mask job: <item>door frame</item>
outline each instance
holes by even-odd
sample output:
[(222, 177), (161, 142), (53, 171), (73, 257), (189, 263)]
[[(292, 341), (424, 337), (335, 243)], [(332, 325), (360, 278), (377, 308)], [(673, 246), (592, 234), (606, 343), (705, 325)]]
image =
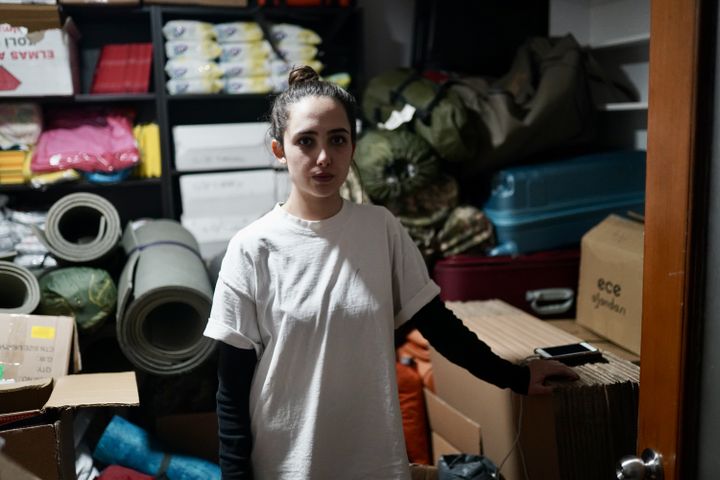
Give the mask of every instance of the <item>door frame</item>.
[(704, 0), (651, 0), (648, 127), (643, 289), (643, 307), (638, 437), (638, 453), (649, 447), (663, 455), (665, 480), (688, 478), (697, 457), (694, 435), (697, 420), (699, 366), (701, 355), (697, 339), (701, 333), (704, 277), (702, 255), (704, 250), (707, 197), (706, 171), (710, 162), (712, 103), (712, 85), (714, 78), (714, 55), (704, 55), (711, 45), (714, 53), (716, 15), (708, 15), (712, 2)]

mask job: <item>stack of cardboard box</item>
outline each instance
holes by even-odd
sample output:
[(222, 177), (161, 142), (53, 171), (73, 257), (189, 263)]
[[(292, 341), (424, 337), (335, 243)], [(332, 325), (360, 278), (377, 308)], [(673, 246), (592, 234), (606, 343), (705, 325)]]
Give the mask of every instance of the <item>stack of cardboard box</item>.
[[(502, 464), (502, 474), (506, 480), (518, 480), (526, 478), (590, 479), (611, 478), (617, 461), (624, 455), (634, 453), (635, 447), (639, 367), (608, 352), (603, 352), (604, 362), (574, 367), (581, 379), (576, 382), (559, 382), (553, 395), (525, 397), (498, 388), (474, 377), (465, 370), (451, 363), (433, 350), (432, 359), (436, 389), (435, 396), (428, 395), (430, 406), (436, 396), (445, 405), (444, 416), (429, 406), (429, 415), (433, 434), (434, 459), (450, 450), (464, 451), (475, 448), (475, 441), (468, 443), (467, 438), (473, 438), (481, 431), (482, 453), (498, 464)], [(518, 363), (532, 357), (536, 347), (559, 345), (580, 342), (579, 338), (531, 316), (500, 300), (468, 302), (449, 302), (449, 306), (464, 323), (502, 357)]]

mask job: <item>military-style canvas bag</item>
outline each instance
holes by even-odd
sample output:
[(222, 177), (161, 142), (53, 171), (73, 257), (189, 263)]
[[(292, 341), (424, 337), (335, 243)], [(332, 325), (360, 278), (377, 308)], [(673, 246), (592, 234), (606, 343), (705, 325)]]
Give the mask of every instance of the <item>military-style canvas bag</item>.
[(362, 109), (365, 119), (375, 126), (388, 123), (392, 116), (407, 111), (407, 105), (411, 108), (405, 123), (398, 123), (385, 128), (410, 128), (429, 143), (442, 159), (452, 162), (466, 161), (475, 157), (477, 150), (477, 115), (468, 109), (463, 100), (458, 94), (450, 89), (451, 82), (436, 83), (409, 69), (396, 69), (381, 74), (371, 79), (362, 97)]

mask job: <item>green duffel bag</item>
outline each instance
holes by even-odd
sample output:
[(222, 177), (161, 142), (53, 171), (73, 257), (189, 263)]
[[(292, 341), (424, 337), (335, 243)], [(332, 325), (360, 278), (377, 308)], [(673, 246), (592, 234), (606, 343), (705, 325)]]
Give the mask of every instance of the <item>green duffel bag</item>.
[(41, 276), (39, 280), (41, 295), (41, 300), (37, 312), (46, 315), (65, 315), (74, 317), (79, 331), (88, 332), (100, 327), (105, 320), (114, 314), (117, 301), (117, 288), (109, 274), (104, 270), (86, 267), (68, 267), (53, 270)]
[(415, 192), (431, 183), (440, 172), (440, 163), (435, 153), (422, 138), (408, 131), (382, 131), (370, 130), (358, 141), (355, 153), (355, 162), (362, 185), (373, 202), (384, 204)]
[(450, 88), (451, 82), (439, 84), (420, 76), (417, 72), (407, 69), (398, 69), (385, 72), (371, 79), (362, 96), (362, 109), (365, 119), (373, 125), (385, 124), (395, 111), (400, 112), (408, 104), (415, 109), (410, 122), (402, 124), (404, 128), (411, 128), (431, 145), (442, 159), (453, 162), (461, 162), (475, 158), (481, 139), (478, 135), (479, 117), (464, 104), (464, 99)]

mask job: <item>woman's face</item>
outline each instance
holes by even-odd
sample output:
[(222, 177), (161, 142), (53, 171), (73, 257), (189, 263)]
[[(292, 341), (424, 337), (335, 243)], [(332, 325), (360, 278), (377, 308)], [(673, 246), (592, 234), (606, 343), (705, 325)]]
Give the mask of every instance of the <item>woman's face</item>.
[(347, 177), (355, 147), (351, 141), (350, 126), (343, 106), (332, 98), (310, 96), (303, 99), (289, 106), (288, 121), (282, 144), (273, 139), (272, 150), (278, 160), (287, 165), (295, 193), (307, 201), (312, 201), (323, 198), (339, 198), (339, 189)]

